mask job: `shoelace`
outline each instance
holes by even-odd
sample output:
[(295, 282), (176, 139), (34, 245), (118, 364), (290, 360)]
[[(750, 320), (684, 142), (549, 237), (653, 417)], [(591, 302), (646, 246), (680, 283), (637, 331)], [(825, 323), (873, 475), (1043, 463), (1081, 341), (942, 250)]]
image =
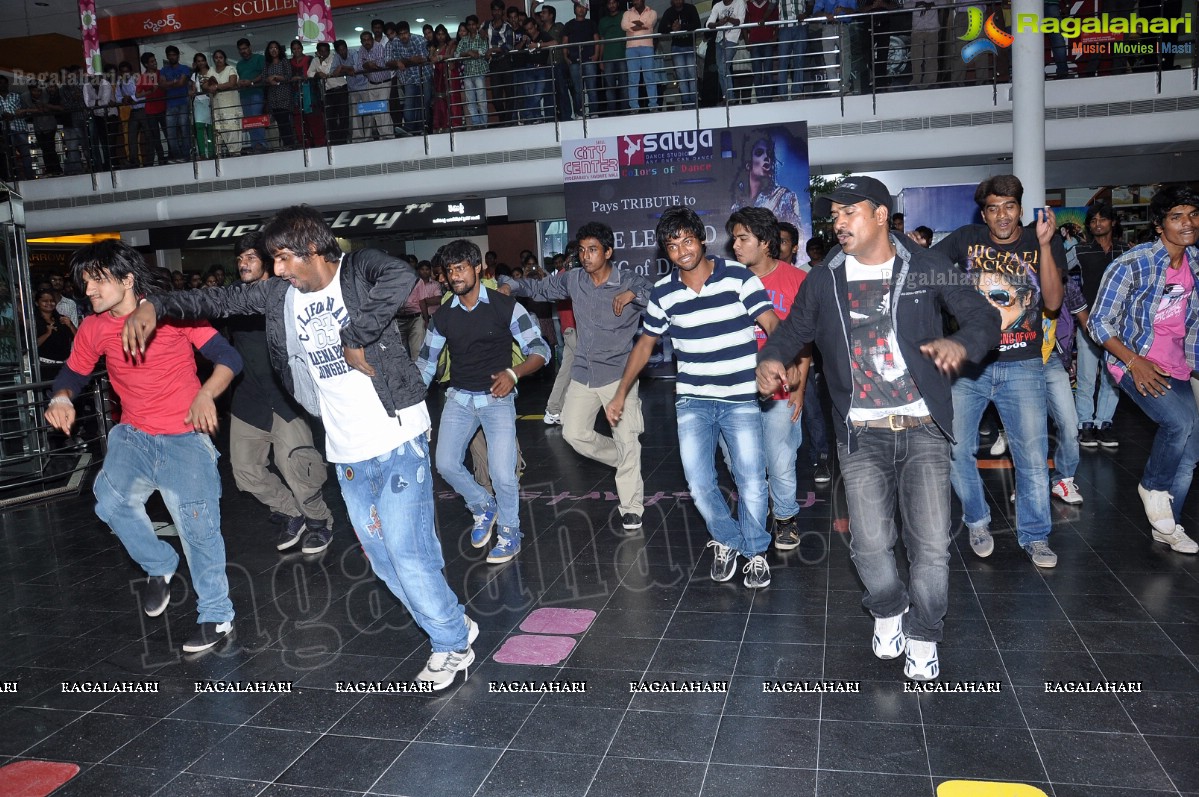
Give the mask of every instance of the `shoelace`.
[(755, 576), (761, 576), (769, 569), (764, 558), (760, 556), (756, 556), (751, 558), (743, 568), (742, 572), (746, 574), (752, 574)]
[[(467, 654), (451, 651), (442, 653), (434, 653), (431, 659), (429, 669), (432, 671), (442, 671), (448, 669), (457, 669), (458, 665), (465, 659)], [(439, 660), (438, 661), (438, 657), (443, 657)]]
[(718, 561), (726, 562), (735, 554), (735, 550), (730, 547), (725, 546), (714, 540), (710, 540), (705, 547), (711, 547), (715, 549), (715, 556)]

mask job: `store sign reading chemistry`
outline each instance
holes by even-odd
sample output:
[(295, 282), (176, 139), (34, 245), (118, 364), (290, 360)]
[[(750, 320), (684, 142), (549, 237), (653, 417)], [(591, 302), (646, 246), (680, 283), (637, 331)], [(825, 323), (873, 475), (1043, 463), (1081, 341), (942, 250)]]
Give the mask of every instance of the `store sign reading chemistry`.
[[(464, 200), (459, 202), (419, 203), (374, 212), (344, 211), (325, 216), (325, 220), (335, 232), (351, 232), (364, 233), (400, 230), (416, 230), (440, 226), (478, 224), (484, 223), (484, 209), (482, 200)], [(192, 229), (187, 236), (187, 241), (199, 241), (229, 239), (234, 240), (245, 234), (261, 229), (265, 222), (231, 223), (218, 221), (213, 225)]]

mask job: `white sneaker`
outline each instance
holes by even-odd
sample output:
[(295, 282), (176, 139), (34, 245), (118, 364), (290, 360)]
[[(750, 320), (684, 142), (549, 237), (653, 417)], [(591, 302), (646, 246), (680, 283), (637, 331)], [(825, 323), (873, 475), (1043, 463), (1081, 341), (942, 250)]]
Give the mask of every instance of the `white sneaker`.
[(987, 525), (982, 525), (977, 527), (968, 527), (968, 541), (974, 553), (981, 558), (989, 557), (994, 552), (994, 541)]
[(939, 661), (937, 649), (937, 643), (912, 639), (908, 639), (906, 647), (906, 657), (904, 673), (907, 678), (917, 681), (928, 681), (936, 679), (939, 675)]
[(1166, 491), (1148, 490), (1142, 485), (1138, 484), (1138, 492), (1143, 503), (1146, 515), (1154, 529), (1166, 535), (1172, 535), (1176, 526), (1172, 509), (1172, 496)]
[(1082, 503), (1083, 499), (1072, 478), (1062, 479), (1054, 483), (1051, 489), (1051, 494), (1067, 504), (1077, 505)]
[(561, 415), (552, 413), (546, 411), (543, 416), (543, 423), (548, 426), (561, 425)]
[(468, 629), (468, 645), (472, 645), (477, 638), (480, 632), (479, 626), (468, 616), (464, 615), (465, 623)]
[(889, 660), (897, 658), (905, 649), (906, 638), (902, 629), (903, 617), (907, 610), (902, 613), (890, 618), (875, 618), (875, 627), (872, 642), (872, 648), (875, 656), (880, 659)]
[(433, 691), (440, 691), (452, 685), (458, 671), (466, 672), (475, 659), (473, 649), (468, 646), (465, 651), (433, 652), (424, 668), (416, 677), (416, 682), (429, 682)]
[(997, 434), (996, 439), (989, 451), (990, 455), (994, 457), (1001, 456), (1007, 452), (1008, 446), (1006, 432), (1001, 430)]
[(1196, 554), (1199, 550), (1199, 544), (1187, 535), (1181, 525), (1176, 525), (1169, 535), (1153, 528), (1152, 535), (1154, 540), (1168, 545), (1176, 552), (1187, 554)]

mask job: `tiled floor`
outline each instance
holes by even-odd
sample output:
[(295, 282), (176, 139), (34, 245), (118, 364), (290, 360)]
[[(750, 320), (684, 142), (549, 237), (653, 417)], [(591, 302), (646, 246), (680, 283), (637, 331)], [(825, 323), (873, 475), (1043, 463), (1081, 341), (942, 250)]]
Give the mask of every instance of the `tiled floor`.
[[(830, 495), (801, 470), (803, 545), (789, 555), (770, 554), (774, 583), (760, 593), (708, 580), (707, 534), (687, 495), (675, 444), (670, 382), (646, 383), (645, 479), (648, 506), (642, 536), (618, 536), (612, 474), (580, 458), (539, 417), (549, 383), (531, 381), (518, 404), (533, 416), (518, 424), (528, 468), (523, 480), (525, 549), (514, 564), (494, 568), (464, 541), (469, 514), (439, 481), (438, 515), (451, 583), (482, 628), (470, 681), (438, 696), (337, 693), (337, 681), (404, 681), (413, 677), (428, 654), (427, 643), (395, 599), (371, 576), (330, 486), (341, 529), (329, 551), (314, 560), (276, 554), (264, 510), (225, 479), (224, 524), (239, 644), (189, 662), (178, 657), (178, 645), (194, 620), (194, 601), (179, 578), (168, 613), (154, 621), (141, 615), (132, 585), (139, 573), (94, 514), (88, 497), (9, 512), (0, 521), (0, 682), (19, 682), (18, 691), (0, 694), (0, 765), (23, 757), (77, 762), (83, 771), (56, 795), (284, 797), (375, 794), (421, 797), (571, 797), (783, 794), (928, 796), (947, 780), (997, 780), (1032, 784), (1057, 797), (1199, 794), (1199, 561), (1152, 543), (1134, 490), (1151, 430), (1134, 412), (1120, 411), (1120, 452), (1086, 451), (1077, 478), (1087, 502), (1077, 509), (1054, 503), (1056, 571), (1034, 570), (1011, 536), (1010, 469), (985, 469), (997, 533), (996, 554), (976, 560), (960, 536), (954, 542), (941, 682), (999, 681), (999, 693), (905, 694), (901, 663), (877, 661), (868, 650), (871, 629), (843, 535), (832, 532)], [(533, 609), (545, 606), (587, 608), (599, 613), (562, 667), (499, 665), (491, 656)], [(293, 682), (292, 694), (195, 694), (196, 680)], [(806, 680), (858, 681), (854, 694), (766, 694), (762, 682)], [(728, 693), (630, 694), (630, 681), (727, 681)], [(489, 681), (586, 681), (584, 694), (493, 693)], [(1142, 682), (1138, 694), (1051, 694), (1045, 681)], [(158, 682), (158, 694), (65, 693), (61, 682)]]

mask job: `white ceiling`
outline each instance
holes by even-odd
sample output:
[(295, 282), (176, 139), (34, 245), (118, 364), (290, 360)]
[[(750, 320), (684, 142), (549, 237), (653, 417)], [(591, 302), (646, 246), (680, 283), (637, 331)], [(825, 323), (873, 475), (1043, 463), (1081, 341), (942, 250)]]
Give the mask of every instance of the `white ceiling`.
[[(334, 18), (337, 36), (356, 45), (355, 26), (369, 27), (370, 20), (377, 17), (390, 21), (405, 19), (413, 25), (418, 17), (433, 25), (446, 24), (453, 36), (458, 24), (475, 11), (474, 0), (400, 0), (395, 2), (335, 10)], [(75, 37), (79, 36), (78, 0), (0, 0), (0, 29), (4, 38), (55, 33)], [(97, 15), (112, 16), (158, 8), (169, 9), (189, 4), (185, 0), (97, 0)], [(295, 23), (286, 17), (274, 22), (247, 27), (253, 41), (261, 38), (263, 44), (272, 39), (286, 41), (294, 37)], [(220, 35), (207, 30), (191, 33), (187, 38), (189, 42), (213, 41), (228, 44), (245, 33)]]

